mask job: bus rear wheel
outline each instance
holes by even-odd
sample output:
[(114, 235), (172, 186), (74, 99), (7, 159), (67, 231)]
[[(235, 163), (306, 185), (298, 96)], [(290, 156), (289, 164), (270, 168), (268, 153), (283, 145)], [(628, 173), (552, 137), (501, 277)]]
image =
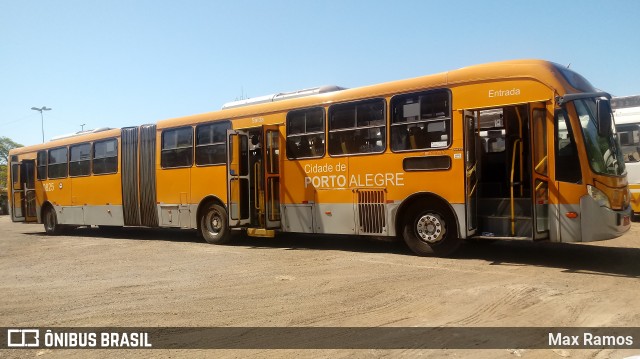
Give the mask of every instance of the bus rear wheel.
[(431, 256), (433, 255), (443, 257), (449, 256), (457, 250), (461, 243), (458, 233), (455, 218), (451, 211), (443, 206), (424, 206), (416, 204), (410, 208), (408, 218), (403, 227), (403, 239), (410, 249), (415, 253), (421, 256)]
[(58, 224), (57, 217), (55, 210), (52, 206), (48, 205), (45, 209), (43, 215), (43, 221), (45, 232), (49, 235), (59, 235), (62, 230), (62, 225)]
[(230, 230), (228, 226), (228, 218), (226, 210), (222, 206), (215, 204), (209, 204), (200, 219), (200, 233), (207, 242), (213, 244), (223, 244), (228, 243), (231, 238), (230, 234)]

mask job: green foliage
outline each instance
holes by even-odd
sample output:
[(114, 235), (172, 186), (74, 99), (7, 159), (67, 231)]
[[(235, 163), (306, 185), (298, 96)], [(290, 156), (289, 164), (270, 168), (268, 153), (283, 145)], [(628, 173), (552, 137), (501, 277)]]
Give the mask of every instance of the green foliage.
[(15, 142), (7, 137), (0, 137), (0, 189), (7, 188), (7, 170), (8, 156), (10, 149), (24, 146)]
[(7, 178), (7, 165), (0, 165), (0, 191), (5, 190), (3, 189), (7, 188), (7, 182), (6, 184)]
[(7, 164), (9, 151), (14, 148), (21, 147), (24, 145), (15, 142), (9, 138), (7, 137), (0, 137), (0, 164)]

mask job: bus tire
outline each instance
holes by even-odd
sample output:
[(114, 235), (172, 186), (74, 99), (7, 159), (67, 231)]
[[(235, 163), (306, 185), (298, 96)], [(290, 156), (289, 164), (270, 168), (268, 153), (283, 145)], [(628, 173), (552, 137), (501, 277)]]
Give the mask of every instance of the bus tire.
[(421, 256), (434, 256), (444, 257), (449, 256), (455, 252), (462, 242), (458, 235), (457, 224), (455, 217), (448, 208), (443, 205), (432, 204), (427, 206), (416, 203), (409, 210), (409, 216), (404, 224), (402, 233), (404, 241), (413, 252)]
[(98, 225), (98, 229), (104, 232), (109, 233), (113, 233), (121, 231), (123, 228), (122, 226), (106, 225)]
[(50, 205), (45, 208), (43, 215), (43, 222), (46, 234), (51, 235), (57, 235), (62, 232), (63, 226), (58, 223), (55, 209)]
[(207, 206), (200, 218), (200, 233), (207, 242), (213, 244), (224, 244), (229, 242), (231, 238), (228, 223), (228, 218), (226, 210), (221, 205), (211, 203)]

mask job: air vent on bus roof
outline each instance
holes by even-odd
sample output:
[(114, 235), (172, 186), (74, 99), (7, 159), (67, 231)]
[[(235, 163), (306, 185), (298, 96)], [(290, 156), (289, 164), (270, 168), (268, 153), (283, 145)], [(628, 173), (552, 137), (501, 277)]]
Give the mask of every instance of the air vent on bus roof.
[(262, 96), (241, 100), (224, 103), (221, 109), (227, 109), (240, 107), (257, 104), (273, 102), (288, 99), (309, 96), (324, 93), (344, 90), (345, 88), (333, 85), (329, 86), (324, 86), (283, 93), (279, 93), (270, 95)]
[(75, 133), (61, 135), (54, 137), (51, 138), (50, 141), (53, 141), (62, 139), (76, 136), (85, 134), (101, 132), (110, 130), (113, 128), (105, 127), (101, 127), (103, 128), (92, 129), (94, 130), (89, 130), (79, 131)]

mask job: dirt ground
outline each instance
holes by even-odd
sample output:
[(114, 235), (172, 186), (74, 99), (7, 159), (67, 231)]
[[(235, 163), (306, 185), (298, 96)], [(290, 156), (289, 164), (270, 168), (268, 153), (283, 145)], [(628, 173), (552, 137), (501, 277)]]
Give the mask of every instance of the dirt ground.
[[(62, 327), (66, 326), (99, 327), (190, 327), (288, 327), (375, 327), (379, 326), (418, 327), (450, 326), (455, 327), (502, 327), (587, 326), (640, 327), (640, 223), (634, 223), (631, 231), (618, 239), (589, 244), (556, 244), (513, 241), (465, 245), (454, 259), (416, 257), (400, 243), (375, 242), (355, 237), (285, 235), (273, 239), (241, 238), (229, 246), (208, 245), (188, 231), (131, 229), (107, 233), (96, 228), (81, 228), (57, 237), (45, 236), (42, 225), (15, 224), (6, 216), (0, 216), (0, 315), (2, 327)], [(640, 350), (533, 350), (511, 349), (487, 350), (186, 350), (45, 350), (0, 350), (0, 357), (47, 358), (122, 357), (134, 358), (152, 357), (339, 357), (552, 358), (621, 358), (640, 354)]]

